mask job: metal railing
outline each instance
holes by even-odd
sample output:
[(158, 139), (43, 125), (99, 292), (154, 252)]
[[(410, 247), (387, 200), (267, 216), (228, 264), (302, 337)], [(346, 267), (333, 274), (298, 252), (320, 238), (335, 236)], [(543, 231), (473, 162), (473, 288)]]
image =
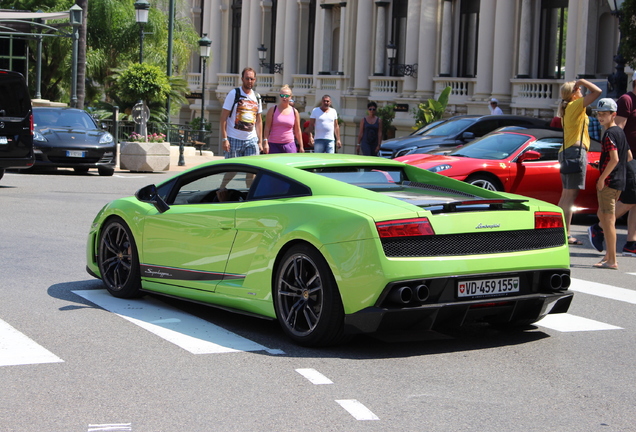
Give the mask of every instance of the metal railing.
[[(210, 146), (209, 139), (212, 132), (192, 129), (189, 125), (167, 123), (147, 122), (147, 131), (149, 135), (156, 133), (162, 133), (166, 136), (171, 145), (180, 145), (180, 135), (184, 135), (184, 141), (186, 146), (193, 146), (194, 141), (201, 141), (205, 143), (202, 147), (203, 150), (209, 150)], [(117, 131), (115, 131), (115, 126), (113, 121), (108, 119), (98, 121), (115, 137), (117, 137), (118, 142), (126, 141), (135, 130), (136, 124), (132, 121), (119, 121), (117, 125)]]

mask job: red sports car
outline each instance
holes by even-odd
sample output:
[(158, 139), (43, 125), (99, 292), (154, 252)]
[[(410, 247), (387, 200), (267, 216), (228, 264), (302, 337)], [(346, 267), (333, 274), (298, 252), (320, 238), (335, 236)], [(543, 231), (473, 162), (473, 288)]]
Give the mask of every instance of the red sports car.
[[(415, 166), (491, 190), (503, 191), (531, 197), (557, 204), (561, 195), (562, 187), (557, 156), (563, 140), (563, 131), (541, 129), (520, 129), (495, 132), (443, 155), (433, 154), (411, 154), (396, 159)], [(588, 159), (585, 190), (580, 191), (573, 211), (581, 213), (596, 213), (597, 201), (595, 185), (600, 173), (595, 167), (600, 158), (601, 144), (593, 140)]]

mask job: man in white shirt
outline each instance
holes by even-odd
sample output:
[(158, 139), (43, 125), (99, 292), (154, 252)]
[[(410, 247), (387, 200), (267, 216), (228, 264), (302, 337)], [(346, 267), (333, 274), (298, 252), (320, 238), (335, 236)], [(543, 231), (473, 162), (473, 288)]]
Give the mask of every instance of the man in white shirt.
[(331, 99), (329, 95), (323, 95), (320, 107), (313, 108), (310, 118), (309, 133), (310, 131), (310, 142), (314, 148), (314, 153), (335, 153), (335, 145), (339, 150), (342, 146), (340, 139), (340, 132), (337, 113), (335, 109), (331, 107)]
[(499, 106), (498, 108), (498, 100), (495, 98), (491, 98), (489, 106), (491, 114), (492, 115), (503, 115), (503, 112)]
[(234, 157), (256, 155), (263, 151), (262, 142), (262, 120), (261, 116), (262, 108), (260, 97), (253, 89), (256, 79), (256, 72), (251, 68), (245, 68), (241, 73), (242, 86), (229, 92), (224, 101), (220, 121), (220, 132), (226, 159)]

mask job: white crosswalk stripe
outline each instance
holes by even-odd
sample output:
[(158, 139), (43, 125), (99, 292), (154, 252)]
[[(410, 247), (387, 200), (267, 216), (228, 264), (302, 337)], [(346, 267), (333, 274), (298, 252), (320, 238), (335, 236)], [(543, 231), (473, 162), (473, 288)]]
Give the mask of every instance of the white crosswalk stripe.
[(62, 362), (64, 361), (4, 321), (0, 319), (0, 366), (5, 366)]
[(126, 300), (113, 297), (105, 290), (85, 290), (72, 292), (115, 314), (194, 354), (205, 354), (247, 351), (266, 351), (272, 354), (284, 354), (283, 351), (266, 347), (199, 318), (179, 310), (155, 299), (149, 297), (142, 299)]

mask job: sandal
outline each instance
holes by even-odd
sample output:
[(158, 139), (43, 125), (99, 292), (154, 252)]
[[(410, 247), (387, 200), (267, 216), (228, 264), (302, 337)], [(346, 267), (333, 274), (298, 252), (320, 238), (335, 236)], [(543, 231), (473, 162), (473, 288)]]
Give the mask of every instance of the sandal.
[(618, 264), (615, 264), (611, 265), (606, 262), (608, 261), (601, 261), (601, 262), (594, 264), (593, 267), (598, 268), (605, 269), (618, 270)]
[(579, 240), (571, 236), (568, 236), (568, 244), (571, 245), (583, 245), (583, 243)]

